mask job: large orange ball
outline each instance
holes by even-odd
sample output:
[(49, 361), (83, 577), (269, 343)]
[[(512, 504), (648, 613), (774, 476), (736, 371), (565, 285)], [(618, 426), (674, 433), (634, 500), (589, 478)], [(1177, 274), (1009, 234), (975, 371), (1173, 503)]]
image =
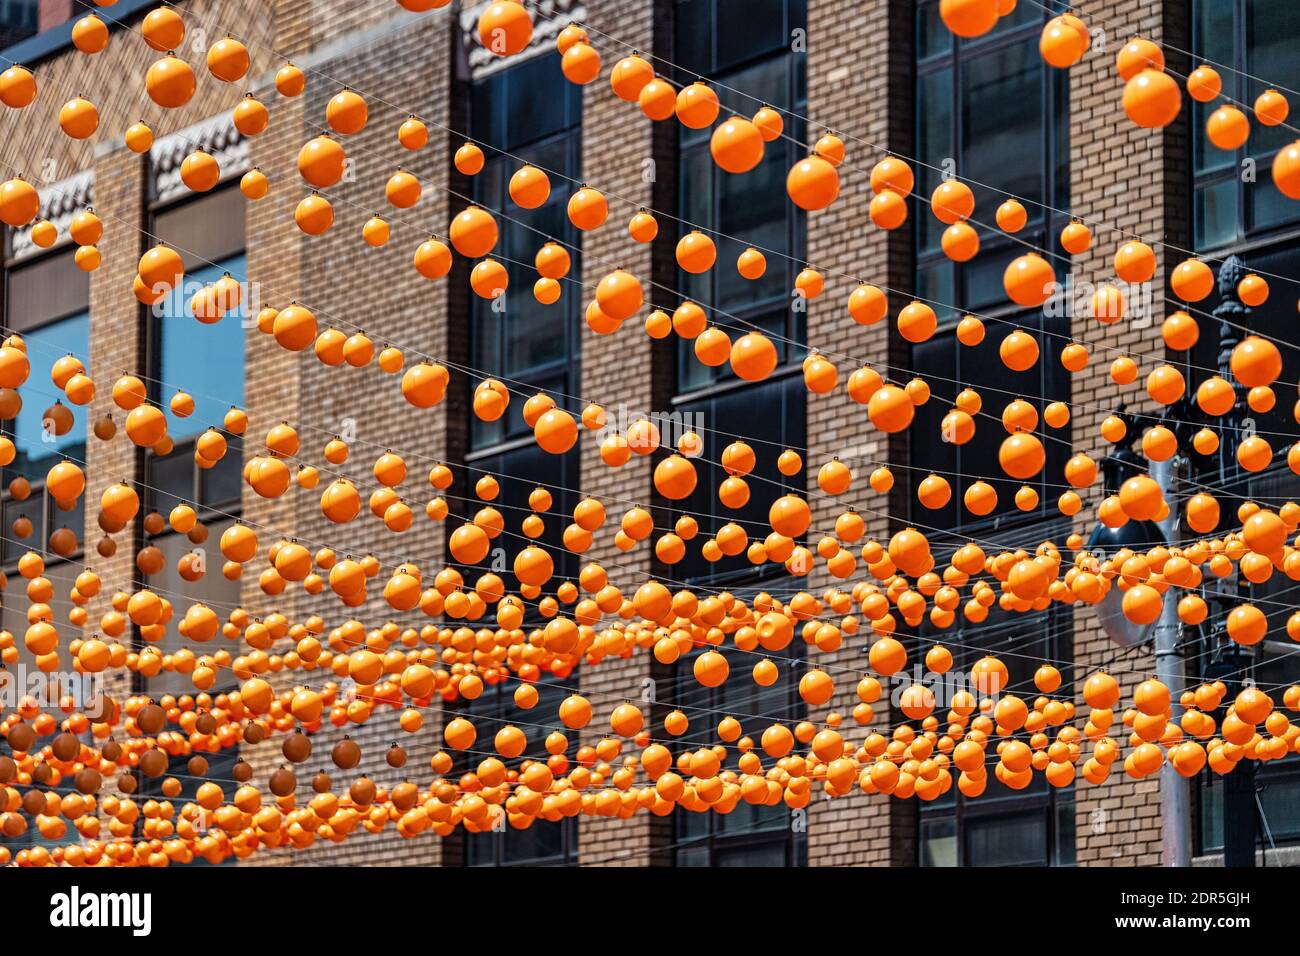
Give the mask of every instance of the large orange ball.
[(839, 177), (834, 165), (819, 157), (811, 156), (796, 163), (787, 175), (787, 192), (792, 202), (802, 209), (809, 211), (824, 209), (833, 203), (839, 194)]
[(941, 20), (950, 31), (958, 36), (969, 38), (977, 37), (989, 32), (997, 23), (999, 15), (998, 0), (941, 0), (939, 9)]
[(1045, 302), (1051, 295), (1055, 287), (1055, 274), (1050, 264), (1042, 257), (1033, 252), (1016, 258), (1007, 267), (1003, 275), (1004, 290), (1013, 302), (1026, 307), (1036, 307)]
[(1151, 129), (1166, 127), (1176, 119), (1181, 109), (1181, 92), (1176, 81), (1168, 75), (1153, 69), (1144, 69), (1127, 81), (1123, 95), (1123, 104), (1126, 115), (1138, 126)]
[(734, 117), (715, 128), (711, 138), (710, 149), (714, 160), (721, 169), (736, 174), (747, 172), (757, 166), (764, 154), (764, 142), (758, 128), (751, 122), (739, 117)]
[(1026, 480), (1038, 474), (1042, 469), (1045, 462), (1045, 453), (1041, 441), (1032, 434), (1021, 432), (1009, 436), (1004, 440), (999, 450), (999, 462), (1005, 473), (1018, 480)]
[(522, 52), (532, 39), (533, 28), (532, 19), (524, 7), (513, 0), (502, 0), (488, 6), (480, 16), (478, 23), (479, 38), (484, 47), (496, 56), (510, 56)]
[(1250, 335), (1243, 339), (1234, 349), (1231, 355), (1230, 365), (1234, 375), (1242, 385), (1248, 388), (1270, 385), (1276, 381), (1282, 370), (1282, 359), (1277, 346), (1270, 341), (1254, 335)]

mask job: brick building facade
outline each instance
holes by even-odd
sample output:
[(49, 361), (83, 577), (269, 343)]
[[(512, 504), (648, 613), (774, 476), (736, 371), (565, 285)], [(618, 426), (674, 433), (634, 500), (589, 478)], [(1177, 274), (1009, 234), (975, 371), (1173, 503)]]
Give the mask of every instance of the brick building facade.
[[(942, 304), (940, 338), (975, 301), (975, 277), (928, 269), (924, 201), (913, 203), (907, 225), (890, 233), (870, 227), (868, 171), (885, 152), (940, 161), (980, 143), (937, 147), (937, 123), (952, 123), (951, 144), (998, 103), (934, 102), (928, 77), (981, 77), (994, 87), (1022, 48), (1033, 49), (1046, 11), (1027, 0), (1006, 28), (1024, 43), (936, 47), (937, 3), (879, 0), (850, 14), (832, 0), (546, 0), (527, 55), (497, 63), (472, 39), (477, 7), (467, 1), (415, 15), (386, 0), (182, 0), (188, 47), (232, 31), (253, 53), (247, 88), (271, 107), (269, 130), (244, 139), (228, 119), (246, 88), (201, 78), (193, 101), (166, 114), (145, 100), (140, 80), (156, 55), (135, 32), (149, 5), (119, 0), (107, 50), (90, 57), (57, 40), (69, 3), (42, 3), (42, 33), (8, 52), (37, 71), (43, 123), (5, 111), (0, 162), (41, 185), (44, 214), (61, 226), (61, 244), (44, 256), (70, 253), (61, 225), (85, 204), (104, 219), (103, 265), (89, 275), (85, 361), (101, 386), (78, 427), (117, 413), (107, 384), (129, 370), (148, 377), (166, 401), (156, 321), (129, 292), (136, 261), (186, 198), (175, 187), (178, 161), (198, 144), (219, 158), (231, 203), (215, 214), (243, 220), (238, 255), (258, 305), (308, 304), (320, 322), (445, 363), (454, 377), (445, 402), (412, 416), (392, 377), (375, 368), (325, 368), (310, 350), (290, 354), (251, 327), (243, 338), (242, 399), (250, 421), (241, 453), (251, 458), (267, 430), (282, 421), (296, 425), (309, 458), (334, 434), (347, 434), (354, 453), (340, 473), (359, 476), (386, 447), (404, 451), (416, 485), (435, 461), (454, 462), (451, 512), (470, 515), (475, 474), (494, 471), (521, 504), (533, 482), (516, 435), (481, 434), (469, 425), (473, 367), (493, 318), (468, 297), (468, 268), (458, 262), (448, 281), (428, 282), (411, 267), (410, 251), (451, 219), (484, 186), (457, 172), (451, 157), (473, 131), (501, 129), (487, 111), (510, 108), (481, 93), (495, 77), (542, 58), (558, 76), (553, 36), (569, 18), (585, 23), (607, 67), (634, 48), (687, 76), (697, 60), (732, 78), (723, 103), (745, 113), (758, 107), (746, 84), (774, 63), (786, 74), (808, 143), (830, 130), (847, 144), (840, 200), (827, 211), (790, 219), (789, 268), (799, 259), (822, 270), (828, 290), (785, 327), (803, 346), (865, 361), (896, 383), (931, 374), (935, 406), (948, 404), (967, 374), (946, 359), (908, 347), (889, 322), (856, 326), (842, 306), (860, 277), (889, 291), (891, 317), (916, 296)], [(959, 803), (933, 809), (879, 796), (814, 801), (804, 817), (763, 817), (741, 832), (642, 813), (627, 821), (583, 815), (559, 837), (517, 848), (502, 835), (401, 838), (390, 828), (296, 854), (262, 850), (248, 864), (552, 862), (586, 865), (719, 865), (730, 860), (815, 865), (902, 865), (993, 862), (1152, 864), (1160, 862), (1160, 783), (1115, 773), (1103, 787), (1077, 786), (1068, 794), (999, 797), (1000, 817), (973, 817)], [(1060, 216), (1071, 214), (1188, 250), (1209, 245), (1193, 234), (1190, 118), (1153, 133), (1122, 122), (1113, 51), (1134, 34), (1169, 43), (1170, 68), (1187, 73), (1198, 0), (1085, 0), (1074, 7), (1095, 27), (1094, 50), (1066, 74), (1033, 73), (1044, 103), (1021, 90), (1013, 105), (1042, 119), (1040, 149), (1057, 167), (1044, 173), (1037, 233), (1055, 249)], [(751, 436), (803, 448), (815, 529), (830, 527), (843, 505), (819, 495), (815, 465), (838, 455), (851, 463), (860, 489), (876, 465), (893, 463), (898, 481), (888, 495), (860, 494), (868, 536), (885, 538), (909, 522), (943, 524), (916, 505), (912, 475), (945, 465), (936, 438), (882, 435), (842, 393), (794, 400), (804, 348), (787, 348), (771, 394), (785, 416), (782, 434), (763, 432), (764, 422), (722, 411), (733, 398), (725, 380), (687, 381), (674, 337), (658, 343), (629, 325), (619, 335), (593, 336), (572, 307), (564, 350), (546, 360), (554, 391), (576, 413), (588, 400), (637, 411), (708, 409), (705, 428), (720, 436)], [(686, 221), (728, 233), (745, 195), (709, 195), (710, 223), (698, 220), (687, 158), (693, 143), (613, 97), (603, 77), (581, 91), (579, 113), (520, 149), (566, 140), (576, 152), (577, 175), (610, 197), (610, 225), (582, 237), (574, 271), (588, 287), (616, 265), (645, 278), (651, 306), (672, 308), (684, 286), (671, 249)], [(214, 499), (202, 517), (214, 531), (238, 519), (257, 531), (262, 547), (283, 536), (395, 565), (411, 559), (427, 570), (446, 558), (445, 524), (422, 519), (423, 491), (410, 492), (417, 522), (404, 536), (373, 533), (364, 520), (341, 530), (324, 519), (311, 492), (263, 500), (243, 482), (235, 499)], [(1055, 363), (1063, 335), (1087, 340), (1094, 361), (1047, 396), (1077, 404), (1065, 439), (1101, 458), (1097, 427), (1117, 399), (1107, 371), (1113, 354), (1164, 355), (1159, 323), (1168, 307), (1159, 295), (1122, 324), (1042, 332), (1043, 363)], [(325, 103), (345, 86), (369, 100), (369, 125), (347, 141), (349, 175), (328, 193), (336, 219), (327, 235), (312, 238), (291, 227), (294, 209), (307, 192), (294, 167), (299, 145), (324, 131)], [(421, 733), (403, 736), (388, 717), (353, 728), (366, 771), (384, 788), (408, 778), (425, 785), (442, 718), (430, 707)], [(682, 672), (641, 653), (580, 670), (571, 680), (595, 698), (650, 701), (657, 720), (679, 700)], [(653, 492), (649, 457), (610, 470), (586, 438), (574, 471), (551, 483), (558, 489), (647, 506), (665, 528), (677, 513)], [(176, 555), (140, 525), (118, 533), (111, 558), (91, 555), (104, 533), (88, 509), (71, 566), (92, 564), (111, 583), (87, 609), (96, 621), (114, 589), (144, 580), (132, 557), (148, 542)], [(272, 597), (252, 573), (205, 598), (265, 615), (337, 617), (338, 603), (293, 589)], [(159, 493), (165, 463), (120, 439), (84, 444), (92, 491), (110, 474)], [(1077, 678), (1119, 655), (1086, 608), (1052, 619)], [(604, 537), (585, 558), (618, 566), (626, 595), (647, 572), (676, 577), (645, 545), (622, 554)], [(918, 652), (937, 641), (1030, 659), (1030, 624), (985, 646), (980, 627), (918, 636)], [(1039, 510), (1013, 527), (1018, 541), (1092, 530), (1090, 508), (1063, 529), (1048, 475)], [(977, 847), (1015, 839), (979, 828), (1023, 817), (1042, 821), (1040, 856), (980, 856)], [(56, 105), (81, 92), (98, 105), (101, 134), (82, 143), (68, 139), (52, 121)], [(1065, 267), (1076, 284), (1108, 278), (1114, 238), (1098, 228), (1094, 248)], [(422, 180), (420, 205), (404, 212), (384, 205), (379, 186), (398, 164)], [(640, 204), (659, 211), (660, 240), (633, 246), (620, 226)], [(864, 671), (867, 637), (858, 634), (818, 665)], [(395, 128), (414, 113), (429, 126), (429, 145), (409, 154), (396, 143)], [(277, 96), (272, 77), (289, 60), (307, 73), (306, 93), (293, 99)], [(502, 379), (556, 343), (504, 343)], [(144, 156), (125, 149), (120, 133), (137, 119), (149, 122), (158, 139)], [(278, 741), (240, 749), (260, 778), (282, 763)], [(232, 184), (253, 167), (270, 177), (270, 195), (245, 204)], [(39, 258), (19, 234), (6, 244), (7, 281)], [(393, 236), (386, 248), (367, 248), (359, 232), (372, 213), (386, 217)], [(730, 567), (691, 578), (753, 593), (763, 587)], [(317, 734), (305, 770), (324, 769), (340, 729)], [(1133, 679), (1155, 665), (1141, 648), (1115, 664)], [(410, 753), (402, 771), (385, 766), (382, 755), (397, 737)], [(1002, 305), (984, 308), (992, 341), (1001, 322), (1022, 322)], [(1016, 167), (1024, 155), (968, 158), (977, 168)], [(376, 594), (357, 616), (382, 621), (392, 612)], [(773, 19), (788, 29), (762, 50), (759, 25)], [(117, 693), (181, 692), (140, 678)], [(848, 681), (832, 705), (847, 715), (857, 701)], [(7, 294), (5, 326), (23, 330), (14, 296)], [(526, 296), (532, 280), (512, 268), (512, 295)], [(973, 536), (1003, 533), (955, 515)], [(882, 730), (893, 722), (882, 702), (869, 729)], [(273, 679), (286, 688), (304, 676), (286, 669)], [(814, 594), (833, 585), (822, 573), (806, 583)], [(1174, 252), (1160, 253), (1159, 291)], [(590, 295), (577, 285), (564, 291), (585, 305)], [(553, 100), (566, 83), (531, 92)], [(1144, 411), (1137, 384), (1123, 398)], [(577, 184), (552, 180), (563, 197)]]

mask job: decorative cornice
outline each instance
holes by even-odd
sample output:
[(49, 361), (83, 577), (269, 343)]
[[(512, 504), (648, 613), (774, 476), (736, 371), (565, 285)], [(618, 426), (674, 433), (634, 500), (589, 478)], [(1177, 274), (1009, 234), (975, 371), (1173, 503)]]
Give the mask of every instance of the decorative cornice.
[(467, 4), (460, 11), (461, 38), (468, 60), (472, 80), (477, 80), (513, 65), (523, 58), (554, 50), (554, 40), (570, 21), (586, 18), (586, 10), (581, 0), (543, 0), (529, 5), (533, 18), (533, 33), (529, 47), (518, 55), (509, 57), (499, 57), (486, 50), (478, 40), (477, 23), (483, 11), (493, 0), (481, 0), (477, 3)]
[(150, 151), (151, 168), (150, 199), (156, 202), (163, 202), (188, 194), (188, 189), (180, 179), (180, 169), (183, 161), (191, 153), (200, 149), (212, 155), (219, 165), (223, 182), (234, 176), (241, 175), (251, 167), (249, 142), (234, 126), (230, 112), (225, 112), (163, 137), (155, 141)]
[[(73, 215), (91, 204), (95, 179), (94, 169), (90, 168), (39, 188), (40, 206), (38, 221), (42, 219), (48, 220), (55, 225), (58, 231), (58, 237), (52, 249), (72, 242), (68, 230)], [(31, 226), (18, 230), (12, 230), (10, 254), (13, 261), (20, 261), (49, 251), (35, 245), (31, 239)]]

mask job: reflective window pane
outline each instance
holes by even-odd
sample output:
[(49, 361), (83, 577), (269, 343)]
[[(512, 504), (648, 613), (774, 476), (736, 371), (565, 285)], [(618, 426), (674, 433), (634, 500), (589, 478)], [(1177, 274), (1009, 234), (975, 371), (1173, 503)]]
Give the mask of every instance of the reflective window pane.
[(66, 403), (62, 394), (48, 378), (48, 368), (61, 357), (72, 353), (84, 362), (88, 359), (89, 314), (81, 313), (39, 327), (23, 333), (33, 370), (29, 381), (21, 390), (23, 402), (18, 415), (8, 424), (17, 452), (15, 459), (6, 469), (7, 473), (24, 475), (33, 481), (42, 481), (49, 468), (65, 455), (84, 463), (86, 435), (86, 410)]
[[(153, 326), (157, 353), (155, 395), (166, 413), (169, 436), (178, 442), (197, 436), (211, 427), (220, 427), (226, 412), (233, 406), (243, 406), (245, 381), (245, 342), (250, 305), (246, 288), (238, 306), (213, 325), (198, 321), (189, 307), (190, 298), (228, 274), (241, 284), (246, 282), (246, 258), (241, 254), (213, 266), (205, 266), (187, 274), (183, 285), (163, 300), (163, 315), (149, 318)], [(193, 396), (195, 411), (181, 419), (172, 413), (168, 401), (179, 388)]]

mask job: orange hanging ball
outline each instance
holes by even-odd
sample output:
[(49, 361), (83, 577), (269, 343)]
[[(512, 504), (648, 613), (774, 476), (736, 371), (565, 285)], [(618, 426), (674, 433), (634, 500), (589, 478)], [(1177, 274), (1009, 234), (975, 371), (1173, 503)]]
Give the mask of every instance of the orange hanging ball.
[(1268, 300), (1269, 288), (1267, 281), (1262, 277), (1252, 273), (1245, 276), (1237, 285), (1237, 294), (1242, 303), (1251, 307), (1258, 307)]
[(1153, 277), (1157, 267), (1155, 252), (1145, 243), (1134, 240), (1122, 244), (1115, 254), (1114, 264), (1116, 275), (1125, 282), (1136, 284), (1148, 281)]
[(632, 275), (622, 270), (617, 270), (603, 278), (597, 286), (596, 301), (601, 311), (613, 319), (620, 322), (634, 315), (643, 305), (644, 295), (641, 283)]
[(1013, 371), (1026, 371), (1037, 363), (1040, 352), (1036, 337), (1021, 330), (1015, 330), (1003, 339), (999, 347), (999, 354), (1004, 364)]
[(567, 211), (570, 221), (579, 229), (585, 231), (594, 230), (604, 223), (608, 215), (608, 204), (603, 194), (597, 190), (584, 186), (570, 196), (567, 206)]
[(1186, 79), (1186, 87), (1190, 96), (1195, 100), (1202, 103), (1209, 102), (1216, 98), (1221, 92), (1222, 86), (1221, 78), (1217, 71), (1205, 64), (1193, 70)]
[(735, 174), (747, 172), (759, 164), (764, 154), (764, 141), (758, 128), (751, 122), (739, 117), (734, 117), (715, 128), (710, 141), (711, 155), (718, 166), (727, 172)]
[(693, 493), (697, 484), (697, 474), (694, 465), (687, 459), (679, 455), (673, 455), (662, 460), (656, 467), (653, 474), (653, 479), (656, 490), (669, 500), (681, 500)]
[(535, 209), (543, 205), (549, 197), (551, 190), (549, 178), (545, 172), (531, 165), (525, 165), (514, 173), (509, 182), (509, 193), (513, 201), (522, 208)]
[(1270, 341), (1254, 335), (1249, 335), (1234, 348), (1230, 360), (1230, 366), (1234, 375), (1241, 384), (1247, 388), (1272, 385), (1281, 373), (1282, 367), (1282, 359), (1277, 346)]
[(779, 360), (777, 351), (770, 339), (762, 333), (755, 331), (740, 337), (731, 345), (730, 356), (731, 368), (739, 378), (749, 381), (763, 381), (775, 370)]
[(545, 451), (551, 454), (562, 454), (572, 448), (577, 442), (579, 431), (576, 421), (570, 414), (560, 409), (553, 408), (540, 416), (534, 426), (534, 435), (539, 446)]
[(34, 101), (37, 91), (35, 79), (31, 71), (21, 65), (13, 64), (0, 74), (0, 102), (11, 108), (19, 109), (25, 107)]
[(601, 59), (599, 53), (584, 37), (582, 40), (572, 45), (562, 54), (561, 71), (568, 81), (577, 85), (585, 85), (594, 81), (599, 74)]
[(711, 238), (698, 230), (694, 230), (681, 238), (676, 246), (675, 255), (678, 265), (684, 270), (693, 274), (699, 274), (705, 272), (713, 266), (716, 260), (716, 246)]
[(1003, 278), (1004, 290), (1013, 302), (1026, 307), (1036, 307), (1043, 304), (1052, 294), (1056, 286), (1055, 274), (1050, 264), (1043, 258), (1035, 253), (1028, 253), (1013, 260), (1006, 268)]
[(368, 119), (368, 108), (364, 99), (352, 90), (344, 89), (329, 101), (326, 108), (326, 119), (331, 128), (340, 134), (351, 135), (358, 133), (365, 127)]
[(1127, 81), (1123, 94), (1123, 106), (1126, 114), (1131, 121), (1141, 127), (1151, 129), (1167, 127), (1176, 119), (1181, 109), (1181, 93), (1177, 82), (1165, 73), (1152, 69), (1143, 69)]
[(826, 208), (833, 203), (838, 196), (840, 187), (838, 173), (832, 164), (817, 156), (811, 156), (796, 163), (787, 175), (787, 193), (796, 206), (807, 211), (814, 211)]
[(714, 90), (706, 84), (699, 80), (681, 88), (677, 96), (675, 107), (676, 116), (683, 125), (691, 129), (704, 129), (715, 121), (720, 110), (719, 100)]
[(1040, 440), (1032, 434), (1021, 432), (1008, 436), (999, 448), (999, 462), (1005, 473), (1018, 480), (1026, 480), (1035, 476), (1041, 471), (1045, 462), (1045, 452)]
[(318, 193), (314, 193), (299, 202), (295, 210), (294, 218), (298, 228), (308, 235), (316, 236), (323, 235), (333, 225), (334, 215), (332, 204)]
[(996, 25), (999, 15), (998, 0), (940, 0), (939, 11), (941, 20), (950, 31), (960, 37), (969, 38), (979, 37), (989, 32)]
[(15, 178), (4, 182), (0, 189), (0, 219), (7, 225), (14, 228), (22, 228), (36, 218), (40, 210), (40, 198), (37, 190), (24, 180)]
[(449, 238), (456, 251), (467, 258), (479, 258), (488, 254), (496, 245), (499, 233), (496, 221), (489, 213), (477, 206), (470, 206), (454, 218), (449, 229)]
[(167, 109), (179, 108), (189, 102), (196, 89), (196, 80), (192, 69), (188, 64), (170, 53), (150, 65), (146, 75), (146, 92), (157, 105)]
[(309, 140), (299, 151), (297, 163), (300, 174), (307, 183), (319, 189), (334, 185), (342, 179), (346, 168), (346, 156), (341, 146), (329, 137), (321, 135)]
[(1197, 259), (1187, 259), (1176, 267), (1170, 277), (1171, 287), (1177, 297), (1187, 302), (1199, 302), (1211, 294), (1214, 287), (1214, 274), (1208, 265)]
[(1269, 89), (1260, 94), (1255, 101), (1253, 108), (1257, 119), (1263, 126), (1277, 126), (1285, 121), (1289, 113), (1289, 104), (1285, 96), (1274, 89)]
[(936, 187), (931, 196), (930, 204), (933, 215), (942, 222), (949, 225), (968, 219), (974, 210), (975, 202), (973, 191), (966, 184), (956, 180), (945, 180)]
[(220, 181), (221, 171), (217, 160), (204, 150), (197, 150), (187, 155), (182, 162), (180, 172), (182, 182), (193, 192), (205, 192), (210, 190)]
[(206, 60), (209, 71), (214, 77), (225, 82), (236, 82), (246, 74), (250, 65), (249, 53), (245, 45), (232, 37), (227, 36), (210, 47), (207, 53)]
[(72, 34), (73, 45), (80, 51), (89, 54), (96, 54), (106, 48), (109, 38), (108, 29), (104, 21), (92, 13), (77, 20), (73, 27)]
[(621, 59), (613, 68), (610, 77), (611, 88), (618, 97), (627, 102), (637, 102), (643, 88), (654, 79), (654, 68), (641, 56), (634, 54)]
[(1250, 129), (1248, 119), (1243, 111), (1232, 105), (1224, 105), (1212, 113), (1206, 121), (1206, 136), (1216, 148), (1227, 151), (1233, 151), (1244, 145), (1249, 137)]
[(82, 97), (77, 97), (64, 104), (59, 113), (59, 123), (64, 133), (71, 138), (79, 140), (86, 139), (94, 133), (99, 124), (99, 114), (94, 104)]
[(148, 13), (141, 24), (141, 32), (147, 44), (155, 51), (162, 52), (178, 49), (185, 36), (184, 22), (181, 16), (173, 9), (167, 6), (161, 6)]
[(519, 3), (512, 0), (503, 0), (489, 5), (480, 16), (478, 23), (478, 35), (483, 46), (490, 52), (498, 56), (510, 56), (522, 52), (531, 42), (533, 31), (532, 20), (527, 10)]
[(868, 416), (875, 427), (886, 433), (895, 433), (903, 431), (911, 425), (915, 414), (915, 405), (904, 389), (886, 383), (874, 392), (868, 402)]
[(1272, 165), (1272, 175), (1274, 183), (1281, 193), (1291, 199), (1300, 199), (1300, 139), (1279, 150)]
[(183, 276), (183, 263), (179, 253), (167, 246), (159, 244), (142, 256), (138, 266), (138, 275), (146, 287), (151, 290), (172, 288)]
[(1085, 24), (1075, 16), (1067, 14), (1052, 18), (1044, 27), (1040, 36), (1039, 47), (1040, 54), (1048, 64), (1059, 69), (1069, 68), (1079, 61), (1090, 46), (1091, 37)]

